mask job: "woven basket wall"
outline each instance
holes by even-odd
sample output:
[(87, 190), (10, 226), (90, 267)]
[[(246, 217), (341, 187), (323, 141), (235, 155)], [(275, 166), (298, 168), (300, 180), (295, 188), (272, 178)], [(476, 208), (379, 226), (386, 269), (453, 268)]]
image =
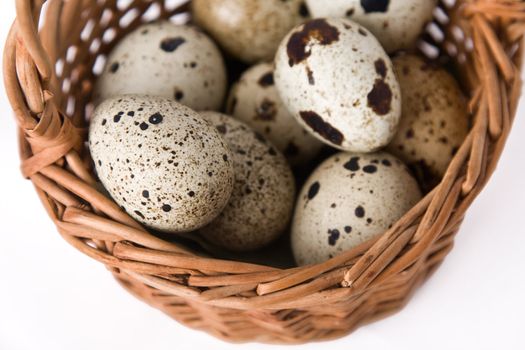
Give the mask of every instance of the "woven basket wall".
[(17, 15), (6, 44), (4, 56), (5, 86), (19, 127), (22, 174), (33, 183), (44, 206), (63, 238), (81, 252), (106, 265), (122, 285), (134, 295), (190, 327), (200, 329), (230, 341), (253, 341), (294, 343), (338, 337), (348, 333), (360, 324), (400, 309), (416, 287), (451, 250), (454, 237), (467, 209), (493, 173), (512, 125), (520, 93), (520, 68), (523, 50), (522, 37), (525, 31), (525, 3), (521, 1), (485, 0), (443, 1), (435, 12), (436, 19), (419, 47), (428, 54), (450, 62), (469, 98), (473, 124), (471, 131), (453, 160), (442, 182), (380, 238), (369, 242), (319, 265), (285, 269), (213, 258), (194, 252), (182, 244), (163, 240), (149, 233), (102, 193), (95, 180), (89, 155), (85, 145), (93, 82), (103, 66), (105, 56), (118, 39), (144, 22), (160, 18), (170, 18), (179, 23), (189, 20), (188, 4), (173, 6), (174, 1), (16, 0)]

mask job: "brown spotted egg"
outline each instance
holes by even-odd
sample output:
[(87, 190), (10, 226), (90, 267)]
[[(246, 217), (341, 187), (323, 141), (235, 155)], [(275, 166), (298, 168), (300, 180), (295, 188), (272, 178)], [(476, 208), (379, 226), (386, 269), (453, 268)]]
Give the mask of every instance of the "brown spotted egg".
[(436, 8), (437, 0), (332, 0), (328, 1), (320, 0), (305, 0), (310, 10), (313, 17), (345, 17), (361, 24), (370, 30), (379, 40), (387, 52), (391, 53), (397, 50), (411, 48), (416, 42), (418, 38), (423, 31), (425, 26), (432, 18), (434, 9)]
[(385, 152), (367, 154), (347, 153), (339, 153), (327, 159), (314, 171), (306, 182), (299, 196), (292, 224), (291, 239), (294, 256), (298, 265), (303, 265), (322, 262), (335, 256), (383, 233), (420, 200), (421, 193), (417, 183), (406, 166), (397, 158)]
[(255, 132), (243, 123), (231, 117), (215, 112), (203, 112), (201, 116), (217, 129), (231, 149), (235, 176), (235, 184), (231, 198), (226, 207), (214, 221), (200, 231), (209, 242), (232, 251), (249, 251), (261, 248), (274, 240), (285, 231), (292, 214), (295, 196), (295, 185), (293, 175), (283, 155), (259, 133)]
[(293, 29), (283, 40), (276, 55), (275, 84), (284, 103), (295, 118), (318, 139), (338, 149), (357, 152), (371, 152), (387, 145), (396, 132), (401, 112), (401, 100), (399, 86), (390, 59), (374, 36), (362, 26), (349, 20), (340, 18), (312, 20)]
[(292, 165), (304, 165), (313, 159), (323, 147), (322, 143), (305, 130), (288, 111), (278, 94), (274, 84), (273, 71), (272, 65), (268, 63), (261, 63), (247, 70), (232, 88), (229, 95), (227, 106), (227, 113), (241, 120), (266, 137), (284, 154)]
[(127, 95), (106, 100), (96, 108), (90, 125), (89, 136), (89, 146), (98, 176), (113, 199), (132, 217), (143, 224), (155, 230), (174, 233), (192, 231), (207, 224), (217, 217), (227, 203), (233, 190), (234, 172), (231, 152), (219, 133), (192, 110), (174, 101), (162, 98), (133, 95)]
[(251, 63), (263, 60), (272, 60), (276, 50), (281, 40), (289, 30), (306, 18), (308, 14), (303, 0), (216, 0), (212, 1), (206, 0), (192, 0), (192, 12), (196, 23), (210, 33), (225, 50), (235, 57), (243, 61)]
[(168, 21), (143, 25), (122, 39), (109, 55), (105, 69), (97, 81), (94, 94), (95, 102), (100, 102), (109, 97), (125, 94), (137, 94), (161, 96), (172, 99), (196, 110), (221, 109), (226, 91), (226, 70), (222, 56), (216, 45), (204, 34), (198, 28), (186, 25), (175, 25)]
[(389, 151), (405, 161), (414, 171), (422, 183), (429, 189), (443, 176), (452, 158), (465, 139), (469, 129), (469, 119), (466, 103), (466, 99), (453, 76), (443, 69), (427, 63), (420, 57), (413, 55), (404, 55), (394, 58), (394, 66), (401, 86), (403, 111), (398, 133), (388, 147)]

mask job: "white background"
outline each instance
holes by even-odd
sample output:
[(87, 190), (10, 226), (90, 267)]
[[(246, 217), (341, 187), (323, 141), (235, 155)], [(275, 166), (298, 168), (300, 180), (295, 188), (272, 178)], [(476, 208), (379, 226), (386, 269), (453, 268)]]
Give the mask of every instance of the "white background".
[[(139, 349), (228, 349), (240, 347), (221, 342), (203, 333), (187, 329), (129, 295), (115, 282), (103, 266), (79, 253), (62, 240), (39, 202), (30, 182), (22, 179), (19, 170), (15, 124), (2, 87), (0, 94), (0, 153), (0, 302), (0, 350), (71, 350), (96, 349), (100, 350)], [(522, 102), (508, 145), (493, 179), (471, 208), (456, 241), (455, 247), (438, 271), (418, 291), (405, 309), (391, 317), (361, 328), (348, 337), (328, 343), (304, 345), (301, 349), (328, 347), (338, 349), (524, 349), (525, 279), (525, 232), (523, 219), (525, 215), (525, 135), (525, 107)], [(14, 0), (3, 0), (0, 5), (0, 36), (3, 43), (14, 14)], [(245, 343), (244, 349), (266, 349), (270, 346)]]

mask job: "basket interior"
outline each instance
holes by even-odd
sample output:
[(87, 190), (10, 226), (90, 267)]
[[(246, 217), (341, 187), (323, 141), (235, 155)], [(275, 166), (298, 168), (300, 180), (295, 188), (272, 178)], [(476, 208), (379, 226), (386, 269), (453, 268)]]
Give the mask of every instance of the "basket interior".
[[(60, 111), (70, 119), (83, 138), (84, 147), (81, 157), (85, 167), (96, 177), (94, 165), (90, 157), (87, 145), (87, 130), (94, 107), (90, 101), (95, 81), (104, 69), (107, 55), (121, 38), (142, 24), (162, 19), (168, 19), (177, 24), (191, 23), (188, 0), (160, 0), (150, 1), (128, 0), (105, 0), (103, 1), (87, 1), (77, 15), (74, 29), (60, 37), (55, 52), (49, 52), (54, 68), (53, 87), (54, 99)], [(469, 58), (474, 50), (473, 39), (464, 19), (455, 15), (459, 7), (463, 6), (463, 2), (455, 0), (440, 0), (434, 12), (434, 20), (427, 25), (418, 43), (416, 50), (446, 68), (456, 76), (467, 97), (472, 98), (475, 93), (474, 87), (476, 82), (469, 79), (468, 69), (471, 65)], [(283, 268), (294, 267), (294, 263), (289, 240), (289, 235), (285, 235), (268, 247), (259, 251), (243, 254), (232, 254), (216, 247), (211, 247), (204, 241), (195, 235), (177, 236), (150, 231), (150, 233), (160, 238), (185, 246), (198, 253), (206, 253), (213, 251), (214, 257), (225, 259), (243, 261)], [(224, 53), (231, 83), (235, 81), (247, 66)], [(296, 170), (297, 187), (300, 188), (313, 168)], [(319, 157), (318, 162), (336, 151), (327, 148)], [(45, 19), (51, 2), (45, 2), (41, 16)], [(513, 56), (518, 50), (518, 44), (508, 47), (509, 55)], [(47, 22), (41, 21), (41, 30), (46, 30)], [(97, 245), (86, 240), (86, 244)]]
[[(86, 130), (89, 124), (89, 118), (94, 108), (90, 101), (95, 80), (102, 72), (106, 61), (106, 57), (118, 40), (142, 24), (162, 19), (168, 19), (174, 23), (181, 24), (191, 22), (188, 0), (143, 1), (123, 0), (91, 1), (79, 15), (77, 29), (66, 36), (57, 51), (56, 57), (52, 57), (54, 62), (56, 91), (54, 96), (61, 111), (71, 119), (76, 127)], [(435, 9), (433, 22), (429, 23), (418, 44), (418, 50), (430, 59), (438, 62), (453, 71), (456, 64), (463, 64), (467, 59), (467, 54), (473, 50), (472, 40), (459, 24), (451, 24), (449, 13), (457, 4), (455, 0), (442, 0)], [(243, 261), (283, 268), (294, 266), (288, 235), (284, 235), (268, 247), (258, 251), (244, 254), (232, 254), (215, 247), (210, 247), (202, 240), (194, 237), (187, 239), (157, 232), (149, 232), (165, 240), (172, 241), (185, 246), (197, 252), (202, 252), (212, 250), (215, 257), (226, 259)], [(235, 81), (246, 67), (243, 63), (230, 58), (225, 54), (230, 82)], [(93, 175), (95, 175), (94, 166), (89, 156), (86, 140), (84, 138), (85, 147), (82, 157)], [(299, 169), (296, 173), (298, 189), (312, 169)], [(335, 151), (326, 149), (320, 156), (322, 160)], [(462, 85), (468, 94), (468, 85)], [(43, 9), (44, 17), (46, 11), (45, 4)]]

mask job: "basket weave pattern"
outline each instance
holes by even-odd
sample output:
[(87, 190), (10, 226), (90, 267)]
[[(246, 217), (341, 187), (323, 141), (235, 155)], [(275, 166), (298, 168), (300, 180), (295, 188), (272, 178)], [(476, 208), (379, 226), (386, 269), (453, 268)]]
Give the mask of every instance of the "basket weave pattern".
[(182, 23), (188, 19), (188, 3), (171, 7), (171, 1), (16, 0), (17, 16), (9, 35), (4, 54), (4, 73), (6, 89), (18, 125), (23, 175), (32, 182), (44, 206), (63, 238), (81, 252), (106, 265), (124, 287), (139, 298), (193, 328), (201, 329), (226, 340), (294, 343), (338, 337), (348, 333), (362, 323), (400, 309), (415, 288), (451, 250), (454, 237), (467, 209), (493, 173), (512, 125), (521, 89), (520, 72), (523, 50), (522, 37), (525, 32), (525, 2), (509, 0), (463, 0), (452, 6), (440, 6), (442, 37), (434, 34), (435, 44), (443, 55), (451, 56), (458, 78), (468, 95), (473, 128), (452, 161), (442, 182), (380, 238), (366, 243), (321, 264), (290, 269), (280, 269), (259, 265), (216, 259), (196, 254), (183, 246), (162, 240), (150, 234), (101, 192), (93, 175), (91, 161), (85, 145), (93, 82), (104, 58), (116, 41), (145, 21), (157, 18), (171, 18)]

